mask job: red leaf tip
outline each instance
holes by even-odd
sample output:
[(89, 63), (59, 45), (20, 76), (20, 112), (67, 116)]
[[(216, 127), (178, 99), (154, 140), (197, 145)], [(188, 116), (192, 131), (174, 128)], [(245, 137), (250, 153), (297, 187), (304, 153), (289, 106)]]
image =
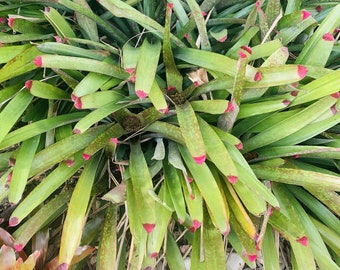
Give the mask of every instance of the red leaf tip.
[(300, 78), (301, 79), (302, 79), (306, 76), (308, 71), (306, 67), (301, 65), (298, 65), (297, 69), (298, 75)]
[(83, 153), (82, 156), (85, 161), (89, 160), (91, 156), (90, 154)]
[(29, 91), (31, 89), (32, 85), (32, 80), (28, 80), (25, 82), (25, 86)]
[(302, 16), (302, 20), (304, 20), (311, 16), (311, 15), (308, 11), (304, 10), (301, 11)]
[(235, 184), (238, 180), (238, 176), (229, 175), (228, 177), (227, 175), (227, 179), (230, 183)]
[(296, 240), (296, 241), (300, 243), (304, 246), (308, 246), (308, 238), (305, 236), (304, 236), (300, 238)]
[(322, 39), (326, 41), (329, 41), (333, 42), (335, 40), (332, 34), (330, 33), (325, 33), (322, 37)]
[(158, 252), (153, 252), (149, 254), (149, 257), (153, 259), (157, 258), (158, 256)]
[(252, 49), (248, 46), (244, 46), (246, 45), (242, 46), (241, 45), (241, 49), (242, 49), (247, 52), (251, 55), (252, 53)]
[(250, 254), (247, 256), (250, 262), (253, 262), (257, 259), (257, 255), (255, 254)]
[(169, 86), (167, 89), (168, 92), (172, 91), (176, 89), (175, 86)]
[(292, 101), (286, 99), (281, 102), (286, 106), (288, 106), (291, 102)]
[(173, 3), (168, 3), (167, 5), (172, 11), (173, 7)]
[(200, 156), (194, 157), (193, 158), (194, 160), (197, 164), (202, 165), (200, 164), (204, 163), (205, 159), (206, 159), (206, 155), (205, 154)]
[(207, 13), (205, 11), (201, 11), (201, 13), (203, 17), (207, 16)]
[(13, 227), (19, 224), (19, 221), (17, 217), (11, 217), (9, 220), (9, 226), (12, 227)]
[(21, 244), (16, 244), (14, 245), (14, 249), (17, 253), (18, 252), (22, 251), (23, 247), (23, 245)]
[(291, 91), (290, 95), (291, 93), (291, 97), (292, 96), (296, 97), (298, 95), (299, 91), (298, 90), (295, 90)]
[(317, 7), (315, 8), (317, 12), (321, 12), (322, 10), (322, 6), (321, 5), (317, 5), (319, 6), (315, 6)]
[(75, 161), (72, 159), (67, 159), (69, 160), (65, 160), (65, 163), (67, 167), (72, 167), (74, 165)]
[(145, 223), (144, 222), (143, 227), (148, 234), (152, 232), (154, 230), (155, 226), (155, 224)]
[(141, 99), (143, 99), (147, 97), (149, 95), (142, 90), (136, 90), (136, 95)]
[(331, 94), (331, 96), (337, 99), (340, 97), (340, 93), (338, 92), (334, 92), (336, 93)]
[(262, 78), (262, 73), (259, 71), (257, 71), (254, 77), (254, 81), (256, 81), (256, 82), (261, 80)]
[(41, 56), (37, 56), (33, 61), (34, 65), (36, 65), (38, 67), (42, 67), (42, 57)]

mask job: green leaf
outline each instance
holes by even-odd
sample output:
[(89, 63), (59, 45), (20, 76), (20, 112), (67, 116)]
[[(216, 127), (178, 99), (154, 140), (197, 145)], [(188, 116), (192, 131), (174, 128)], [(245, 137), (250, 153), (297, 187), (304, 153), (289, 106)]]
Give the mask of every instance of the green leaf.
[(1, 124), (0, 135), (0, 142), (3, 141), (6, 136), (11, 129), (18, 120), (29, 105), (33, 98), (33, 96), (26, 91), (21, 91), (10, 101), (0, 113), (0, 120)]

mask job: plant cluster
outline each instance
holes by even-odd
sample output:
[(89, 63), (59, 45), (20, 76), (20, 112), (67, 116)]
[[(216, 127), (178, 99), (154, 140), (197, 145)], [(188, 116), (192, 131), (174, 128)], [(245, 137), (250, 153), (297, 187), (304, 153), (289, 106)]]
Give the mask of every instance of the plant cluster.
[(282, 247), (289, 248), (289, 266), (293, 269), (311, 269), (332, 270), (340, 269), (340, 186), (339, 87), (340, 83), (338, 29), (340, 22), (340, 5), (330, 1), (229, 1), (207, 0), (202, 1), (114, 0), (9, 0), (0, 2), (0, 84), (0, 199), (1, 203), (0, 262), (2, 269), (186, 269), (184, 257), (190, 255), (191, 269), (226, 269), (226, 251), (235, 250), (251, 268), (255, 268), (260, 258), (265, 269), (280, 270), (279, 254)]

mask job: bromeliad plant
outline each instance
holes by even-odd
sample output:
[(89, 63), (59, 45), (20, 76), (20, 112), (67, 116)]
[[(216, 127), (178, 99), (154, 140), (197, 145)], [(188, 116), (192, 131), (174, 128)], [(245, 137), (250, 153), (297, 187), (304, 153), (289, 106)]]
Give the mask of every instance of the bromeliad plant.
[[(191, 255), (191, 269), (225, 269), (226, 251), (233, 248), (253, 269), (261, 256), (265, 269), (279, 269), (279, 247), (287, 246), (291, 251), (289, 258), (292, 269), (340, 269), (340, 240), (340, 205), (339, 146), (338, 125), (340, 118), (338, 111), (340, 83), (338, 33), (340, 5), (329, 3), (320, 6), (312, 2), (289, 1), (284, 5), (275, 0), (226, 3), (222, 1), (138, 1), (100, 0), (16, 1), (12, 0), (0, 5), (1, 24), (0, 73), (1, 90), (0, 133), (0, 196), (2, 204), (0, 265), (8, 269), (147, 269), (155, 268), (185, 269), (184, 256)], [(180, 252), (181, 245), (189, 245), (187, 255)], [(24, 264), (26, 254), (32, 254)]]

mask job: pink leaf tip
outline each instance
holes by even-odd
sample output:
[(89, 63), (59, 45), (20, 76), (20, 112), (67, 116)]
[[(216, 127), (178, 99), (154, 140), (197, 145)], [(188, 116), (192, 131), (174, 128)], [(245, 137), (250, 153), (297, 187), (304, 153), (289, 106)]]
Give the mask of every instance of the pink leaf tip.
[(205, 11), (201, 11), (201, 13), (203, 17), (207, 16), (207, 13)]
[(296, 240), (296, 241), (300, 243), (304, 246), (308, 246), (308, 238), (305, 236), (304, 236), (300, 238)]
[(133, 76), (130, 76), (128, 80), (130, 80), (128, 81), (134, 83), (136, 80), (136, 75), (134, 74), (131, 75)]
[(11, 29), (13, 27), (13, 23), (15, 19), (13, 18), (8, 18), (8, 25)]
[(157, 258), (158, 256), (158, 252), (153, 252), (149, 254), (149, 257), (153, 259)]
[(54, 35), (56, 36), (53, 36), (56, 42), (58, 43), (62, 43), (63, 41), (58, 35)]
[(21, 244), (16, 244), (14, 245), (14, 249), (17, 253), (18, 252), (22, 251), (23, 247), (23, 245)]
[(167, 107), (163, 109), (159, 109), (158, 111), (163, 114), (167, 114), (169, 111), (168, 105)]
[(7, 20), (5, 18), (1, 17), (0, 18), (0, 22), (1, 24), (5, 22)]
[(262, 78), (262, 73), (259, 71), (257, 71), (254, 77), (254, 81), (256, 81), (256, 82), (261, 80)]
[(146, 223), (144, 224), (143, 225), (143, 226), (145, 230), (148, 234), (152, 232), (154, 230), (155, 226), (155, 224)]
[(338, 99), (340, 97), (340, 93), (338, 92), (336, 92), (330, 95), (336, 99)]
[(251, 55), (252, 53), (252, 49), (248, 46), (244, 46), (246, 45), (242, 46), (241, 45), (241, 49), (242, 49), (247, 52)]
[(50, 7), (46, 6), (44, 9), (44, 12), (50, 12)]
[(184, 35), (184, 39), (185, 37), (188, 41), (189, 39), (189, 35), (190, 34), (186, 33)]
[(173, 3), (168, 3), (167, 5), (172, 11), (173, 7)]
[(291, 102), (292, 101), (286, 99), (281, 102), (286, 106), (288, 106)]
[(142, 90), (136, 90), (136, 95), (141, 99), (142, 99), (146, 98), (148, 94)]
[(240, 59), (245, 59), (247, 56), (244, 52), (240, 51), (239, 50), (239, 55)]
[(83, 153), (82, 156), (85, 161), (89, 160), (91, 156), (90, 154)]
[(306, 67), (301, 65), (298, 65), (297, 69), (298, 75), (300, 78), (301, 79), (302, 79), (306, 76), (308, 71)]
[(201, 222), (197, 220), (193, 220), (193, 227), (196, 229), (200, 228), (201, 224)]
[(79, 129), (75, 128), (74, 130), (73, 128), (73, 133), (76, 134), (80, 134), (81, 132)]
[(82, 108), (82, 102), (80, 97), (76, 97), (76, 99), (74, 101), (74, 107), (79, 110), (83, 109)]
[(257, 259), (257, 255), (255, 254), (250, 254), (247, 256), (250, 262), (253, 262)]
[(243, 148), (243, 143), (241, 142), (237, 144), (236, 143), (235, 147), (240, 150), (244, 149)]
[(17, 217), (11, 217), (9, 220), (9, 226), (11, 227), (15, 226), (19, 224), (19, 221)]
[(336, 107), (336, 104), (332, 105), (330, 109), (331, 109), (332, 114), (335, 115), (339, 112), (338, 111)]
[(230, 232), (230, 225), (227, 221), (227, 229), (223, 232), (222, 233), (223, 236), (228, 236)]
[(201, 223), (201, 222), (197, 220), (193, 220), (192, 224), (193, 222), (193, 224), (191, 228), (190, 229), (190, 230), (193, 234), (199, 227), (200, 229)]
[(69, 160), (65, 160), (65, 163), (67, 167), (72, 167), (74, 165), (75, 161), (72, 159), (67, 159)]
[(323, 40), (328, 41), (329, 41), (333, 42), (335, 40), (332, 34), (330, 33), (326, 33), (322, 36)]
[(126, 68), (125, 71), (130, 74), (133, 74), (135, 72), (135, 68)]
[(68, 270), (69, 268), (69, 264), (65, 263), (60, 264), (57, 268), (57, 270)]
[(228, 105), (225, 111), (225, 113), (227, 113), (233, 110), (234, 110), (234, 106), (232, 102), (228, 102)]
[(42, 57), (41, 56), (37, 56), (33, 61), (34, 65), (36, 65), (38, 67), (42, 67)]
[(218, 39), (218, 41), (222, 43), (226, 41), (227, 40), (227, 36), (228, 35), (224, 36)]
[(317, 5), (319, 6), (315, 6), (317, 7), (315, 8), (317, 12), (321, 12), (322, 10), (322, 6), (321, 5)]
[(10, 172), (8, 175), (6, 180), (7, 184), (11, 182), (12, 178), (12, 174), (14, 173)]
[(32, 85), (32, 80), (28, 80), (25, 82), (25, 86), (29, 91), (31, 89)]
[(111, 142), (117, 145), (119, 141), (118, 140), (117, 138), (110, 138), (110, 142)]
[(206, 154), (203, 155), (195, 157), (193, 157), (194, 161), (198, 164), (201, 165), (206, 159)]
[(228, 177), (227, 175), (227, 179), (230, 183), (235, 184), (238, 180), (238, 176), (229, 175)]
[(302, 16), (302, 20), (304, 20), (311, 16), (311, 15), (308, 11), (304, 10), (301, 11)]

